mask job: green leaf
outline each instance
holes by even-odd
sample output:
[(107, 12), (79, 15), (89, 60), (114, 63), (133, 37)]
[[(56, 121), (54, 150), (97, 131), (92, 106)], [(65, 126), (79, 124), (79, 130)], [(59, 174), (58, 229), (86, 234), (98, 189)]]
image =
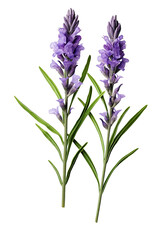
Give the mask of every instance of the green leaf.
[(56, 85), (52, 80), (40, 66), (39, 68), (40, 70), (43, 75), (51, 87), (52, 89), (55, 93), (58, 99), (62, 99), (62, 95), (61, 95), (59, 90), (58, 89)]
[(15, 98), (22, 108), (26, 111), (34, 118), (40, 123), (46, 126), (49, 130), (53, 132), (53, 133), (58, 135), (63, 145), (63, 139), (60, 133), (48, 123), (41, 118), (31, 110), (19, 100), (15, 97)]
[(63, 162), (62, 154), (59, 147), (55, 141), (53, 139), (48, 132), (47, 132), (37, 124), (36, 125), (47, 139), (49, 140), (56, 149), (57, 150), (60, 157)]
[[(105, 92), (104, 92), (100, 94), (92, 103), (89, 107), (86, 105), (88, 105), (88, 100), (87, 100), (84, 108), (85, 110), (86, 106), (88, 107), (84, 112), (83, 111), (80, 117), (77, 121), (75, 125), (71, 131), (70, 135), (69, 133), (68, 144), (68, 152), (69, 154), (70, 147), (77, 132), (80, 127), (84, 121), (87, 116), (95, 105), (99, 100)], [(88, 99), (88, 97), (86, 98)], [(89, 101), (90, 103), (90, 100)]]
[(83, 146), (82, 145), (80, 149), (79, 147), (79, 149), (73, 158), (70, 166), (67, 173), (66, 180), (66, 185), (68, 181), (72, 170), (74, 165), (75, 165), (77, 159), (79, 155), (83, 149), (87, 144), (86, 142)]
[[(90, 157), (87, 152), (83, 149), (81, 152), (81, 153), (86, 161), (90, 167), (96, 179), (98, 184), (98, 188), (100, 189), (100, 185), (97, 171)], [(76, 146), (80, 149), (82, 146), (74, 139), (73, 141)]]
[(131, 107), (129, 107), (126, 109), (125, 110), (122, 114), (117, 122), (117, 123), (114, 129), (111, 137), (110, 140), (109, 144), (113, 144), (112, 143), (117, 132), (119, 126), (123, 118), (129, 109)]
[[(84, 81), (89, 68), (90, 63), (91, 59), (91, 58), (90, 54), (88, 58), (85, 66), (80, 79), (79, 81), (82, 82)], [(70, 103), (69, 110), (70, 111), (73, 101), (78, 91), (76, 91), (73, 95)]]
[[(95, 87), (99, 95), (100, 94), (102, 93), (102, 91), (100, 87), (94, 78), (88, 73), (89, 74), (87, 74), (91, 81)], [(107, 112), (108, 114), (108, 110), (106, 102), (104, 96), (102, 96), (101, 99), (104, 105)]]
[(120, 131), (116, 136), (113, 141), (111, 145), (109, 145), (108, 157), (106, 158), (109, 158), (110, 154), (114, 147), (122, 136), (132, 125), (138, 118), (146, 108), (147, 106), (146, 104), (142, 109), (135, 114), (127, 123)]
[(114, 171), (121, 163), (135, 152), (139, 149), (137, 148), (135, 149), (129, 153), (119, 160), (116, 164), (112, 169), (108, 175), (103, 185), (102, 191), (104, 191), (107, 183), (110, 177)]
[(55, 171), (59, 180), (60, 184), (62, 185), (63, 182), (62, 181), (60, 174), (58, 170), (53, 163), (49, 160), (48, 161), (51, 165)]
[[(89, 116), (93, 123), (96, 129), (100, 139), (103, 153), (104, 156), (105, 149), (103, 137), (100, 129), (96, 120), (91, 112), (90, 111)], [(78, 97), (79, 100), (82, 104), (84, 107), (85, 103), (79, 98)]]
[(76, 134), (82, 123), (82, 119), (85, 112), (89, 105), (91, 99), (92, 93), (92, 87), (90, 87), (86, 102), (86, 103), (81, 114), (79, 118), (76, 122), (71, 131), (68, 138), (68, 151), (67, 155), (69, 154), (70, 148), (74, 138)]

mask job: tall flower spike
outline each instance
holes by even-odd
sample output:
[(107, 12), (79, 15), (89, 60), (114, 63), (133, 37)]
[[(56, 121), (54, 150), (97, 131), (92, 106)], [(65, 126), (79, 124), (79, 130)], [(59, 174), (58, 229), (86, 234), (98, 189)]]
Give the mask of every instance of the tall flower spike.
[[(124, 50), (126, 47), (126, 43), (123, 39), (122, 35), (119, 36), (121, 30), (121, 26), (117, 19), (117, 16), (113, 16), (108, 24), (107, 28), (108, 34), (110, 36), (104, 36), (105, 43), (103, 47), (103, 49), (99, 50), (100, 56), (98, 56), (98, 60), (101, 64), (97, 65), (102, 73), (106, 78), (105, 80), (101, 80), (104, 84), (104, 86), (106, 89), (109, 95), (109, 105), (112, 109), (113, 118), (111, 119), (112, 125), (115, 120), (116, 120), (117, 116), (117, 114), (118, 114), (115, 109), (113, 112), (114, 107), (119, 103), (124, 96), (124, 95), (118, 93), (122, 84), (120, 84), (114, 91), (114, 85), (118, 82), (121, 77), (116, 74), (121, 70), (125, 71), (125, 67), (126, 63), (130, 60), (124, 58)], [(102, 123), (104, 127), (104, 123), (102, 122)], [(112, 116), (111, 114), (110, 119)]]
[[(115, 107), (121, 100), (125, 95), (118, 93), (122, 85), (121, 83), (116, 89), (114, 84), (118, 83), (121, 77), (116, 74), (121, 70), (125, 71), (125, 65), (128, 61), (128, 59), (124, 58), (124, 50), (126, 47), (126, 43), (123, 39), (122, 34), (120, 36), (121, 26), (117, 19), (117, 16), (113, 16), (107, 26), (108, 36), (104, 36), (105, 43), (103, 49), (99, 50), (100, 57), (98, 56), (99, 65), (97, 65), (102, 73), (107, 79), (101, 80), (104, 84), (109, 96), (109, 111), (100, 114), (104, 117), (104, 120), (100, 118), (102, 123), (103, 127), (107, 129), (107, 140), (105, 150), (104, 161), (102, 175), (98, 202), (96, 216), (95, 220), (97, 223), (98, 219), (101, 202), (103, 191), (103, 189), (109, 178), (105, 178), (106, 165), (109, 159), (110, 151), (110, 143), (111, 137), (110, 139), (111, 128), (113, 124), (117, 119), (118, 114), (122, 110), (116, 110)], [(111, 143), (111, 150), (112, 148), (112, 141)]]
[(62, 78), (71, 77), (74, 73), (77, 66), (77, 63), (80, 57), (80, 53), (84, 48), (81, 43), (80, 45), (81, 36), (77, 34), (80, 32), (80, 28), (78, 26), (79, 22), (78, 17), (73, 9), (69, 9), (67, 13), (66, 17), (64, 17), (64, 21), (63, 28), (59, 28), (58, 42), (52, 42), (50, 46), (52, 50), (53, 48), (53, 57), (57, 57), (58, 58), (58, 62), (56, 65), (54, 60), (51, 64), (50, 66), (58, 71)]

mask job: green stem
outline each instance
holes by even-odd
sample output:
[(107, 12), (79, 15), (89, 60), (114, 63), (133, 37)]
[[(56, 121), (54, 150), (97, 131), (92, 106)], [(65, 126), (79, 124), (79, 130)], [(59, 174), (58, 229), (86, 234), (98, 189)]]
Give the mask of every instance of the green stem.
[(63, 121), (64, 119), (64, 146), (63, 161), (63, 176), (62, 191), (62, 207), (65, 207), (65, 195), (66, 179), (66, 171), (67, 155), (67, 137), (68, 121), (68, 112), (67, 114), (68, 102), (67, 91), (65, 91), (65, 104), (64, 117)]
[[(109, 145), (110, 131), (111, 127), (110, 124), (109, 124), (107, 136), (106, 149), (104, 160), (103, 164), (103, 168), (101, 182), (99, 194), (97, 209), (95, 220), (95, 222), (98, 222), (99, 213), (101, 204), (102, 197), (103, 191), (103, 187), (105, 175), (106, 168), (107, 162), (108, 158), (107, 160), (108, 150)], [(108, 117), (111, 117), (111, 110), (112, 110), (110, 107), (110, 116)]]

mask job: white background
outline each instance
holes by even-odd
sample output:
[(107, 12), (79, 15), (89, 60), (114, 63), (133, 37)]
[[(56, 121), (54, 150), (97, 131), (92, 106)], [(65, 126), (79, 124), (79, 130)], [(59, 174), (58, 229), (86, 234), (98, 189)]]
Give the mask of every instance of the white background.
[[(160, 22), (158, 1), (154, 0), (150, 1), (139, 0), (131, 1), (119, 0), (105, 1), (101, 0), (97, 1), (63, 1), (48, 0), (8, 1), (2, 0), (0, 6), (0, 30), (1, 34), (0, 41), (0, 76), (1, 80), (0, 95), (1, 116), (0, 147), (0, 240), (16, 240), (87, 239), (134, 240), (149, 239), (160, 240), (159, 226), (160, 222), (159, 191), (160, 191), (159, 122), (159, 65), (160, 47), (159, 43), (160, 33), (159, 26)], [(136, 147), (140, 148), (137, 152), (123, 163), (113, 174), (106, 188), (102, 201), (99, 223), (94, 223), (98, 194), (96, 181), (85, 160), (80, 156), (71, 174), (70, 180), (67, 186), (66, 209), (61, 209), (61, 189), (56, 175), (47, 160), (52, 160), (62, 173), (62, 167), (57, 153), (48, 141), (44, 137), (35, 125), (36, 121), (18, 105), (14, 98), (14, 94), (30, 108), (56, 128), (63, 134), (63, 130), (55, 117), (48, 114), (48, 109), (57, 106), (56, 97), (38, 69), (40, 65), (52, 78), (62, 91), (61, 83), (58, 79), (58, 74), (49, 67), (52, 57), (52, 52), (49, 46), (52, 41), (57, 41), (58, 29), (63, 23), (63, 17), (71, 6), (79, 16), (82, 39), (85, 50), (82, 54), (76, 73), (80, 75), (89, 54), (93, 55), (89, 72), (99, 81), (104, 78), (96, 66), (97, 62), (98, 50), (102, 48), (104, 42), (101, 36), (106, 35), (107, 23), (113, 15), (117, 14), (122, 27), (122, 33), (127, 42), (126, 57), (130, 60), (123, 75), (121, 92), (127, 96), (119, 105), (119, 109), (124, 109), (128, 106), (132, 106), (121, 126), (136, 112), (147, 103), (148, 107), (138, 120), (119, 142), (110, 160), (107, 172), (123, 156)], [(102, 169), (102, 156), (100, 143), (96, 131), (88, 118), (77, 135), (78, 140), (83, 144), (88, 141), (86, 148), (92, 158), (100, 178)], [(71, 129), (82, 108), (78, 101), (75, 101), (69, 127)], [(79, 97), (85, 100), (91, 82), (87, 77), (79, 93)], [(105, 111), (100, 101), (93, 111), (100, 125), (99, 112)], [(73, 148), (69, 161), (77, 149)], [(98, 95), (94, 88), (93, 99)], [(52, 135), (55, 140), (59, 141), (56, 135)], [(101, 126), (105, 138), (106, 132)], [(103, 84), (99, 82), (103, 90)]]

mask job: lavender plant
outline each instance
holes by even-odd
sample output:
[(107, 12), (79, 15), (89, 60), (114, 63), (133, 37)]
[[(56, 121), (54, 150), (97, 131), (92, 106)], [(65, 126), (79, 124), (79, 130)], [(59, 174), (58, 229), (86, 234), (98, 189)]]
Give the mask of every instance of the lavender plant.
[[(95, 221), (98, 222), (98, 220), (101, 203), (103, 193), (110, 177), (116, 168), (126, 159), (138, 150), (138, 148), (134, 149), (119, 160), (106, 177), (106, 167), (108, 162), (110, 158), (111, 153), (119, 140), (123, 135), (132, 125), (138, 118), (146, 108), (147, 106), (145, 106), (133, 116), (121, 130), (117, 133), (120, 124), (123, 118), (129, 109), (129, 107), (123, 112), (117, 121), (118, 116), (120, 111), (116, 109), (121, 99), (125, 97), (124, 95), (119, 93), (122, 84), (119, 84), (120, 79), (123, 77), (119, 75), (119, 71), (124, 71), (126, 63), (130, 60), (124, 57), (124, 50), (126, 47), (126, 43), (123, 39), (123, 35), (120, 35), (121, 27), (120, 23), (117, 20), (117, 16), (113, 16), (111, 20), (108, 24), (107, 30), (108, 32), (108, 36), (104, 36), (105, 43), (102, 50), (99, 51), (100, 55), (98, 58), (99, 64), (97, 65), (101, 72), (106, 79), (100, 81), (104, 83), (104, 86), (108, 95), (108, 105), (106, 99), (102, 95), (101, 99), (104, 105), (105, 111), (99, 114), (104, 118), (100, 118), (103, 126), (107, 131), (106, 136), (106, 146), (104, 143), (102, 133), (96, 120), (91, 112), (89, 115), (98, 133), (101, 143), (103, 154), (103, 165), (101, 181), (100, 183), (96, 169), (94, 165), (89, 163), (89, 165), (95, 176), (98, 184), (99, 191), (99, 195), (96, 216)], [(102, 90), (94, 78), (89, 74), (88, 75), (91, 81), (99, 94), (101, 94)], [(111, 130), (116, 120), (117, 122), (111, 134)], [(84, 156), (88, 163), (88, 158), (91, 158), (85, 154)], [(84, 102), (80, 99), (79, 100), (84, 106)], [(80, 153), (84, 154), (84, 150)]]
[[(80, 53), (84, 48), (81, 43), (80, 45), (81, 37), (79, 34), (80, 30), (79, 25), (78, 15), (76, 15), (74, 10), (69, 9), (67, 13), (66, 17), (64, 17), (64, 22), (63, 27), (59, 29), (58, 42), (53, 42), (50, 47), (53, 51), (53, 58), (57, 57), (57, 61), (53, 60), (50, 66), (57, 71), (60, 76), (60, 81), (62, 84), (64, 91), (64, 96), (63, 98), (57, 86), (41, 67), (39, 68), (44, 77), (56, 95), (58, 99), (57, 101), (59, 105), (57, 108), (53, 108), (49, 110), (49, 114), (54, 114), (61, 123), (64, 130), (64, 136), (50, 124), (44, 120), (36, 114), (15, 97), (20, 106), (25, 110), (34, 118), (40, 123), (49, 129), (53, 133), (57, 135), (61, 141), (63, 150), (63, 154), (62, 156), (61, 148), (49, 133), (36, 123), (36, 125), (38, 128), (49, 141), (57, 151), (62, 162), (63, 168), (62, 172), (62, 176), (57, 168), (54, 163), (49, 160), (49, 162), (55, 171), (62, 187), (62, 207), (65, 207), (65, 193), (66, 185), (70, 177), (71, 172), (74, 166), (79, 155), (84, 149), (87, 143), (81, 145), (75, 138), (78, 131), (88, 114), (104, 93), (99, 94), (99, 96), (90, 104), (92, 93), (92, 87), (90, 87), (88, 95), (82, 111), (79, 117), (69, 133), (68, 130), (68, 118), (71, 113), (72, 107), (73, 102), (77, 93), (85, 78), (90, 64), (91, 56), (89, 56), (86, 64), (82, 73), (81, 77), (75, 74), (76, 69), (78, 61), (80, 58)], [(71, 147), (73, 142), (77, 145), (78, 150), (72, 160), (68, 169), (67, 168), (67, 164)], [(87, 163), (92, 164), (91, 158)], [(60, 105), (60, 111), (58, 110)]]

